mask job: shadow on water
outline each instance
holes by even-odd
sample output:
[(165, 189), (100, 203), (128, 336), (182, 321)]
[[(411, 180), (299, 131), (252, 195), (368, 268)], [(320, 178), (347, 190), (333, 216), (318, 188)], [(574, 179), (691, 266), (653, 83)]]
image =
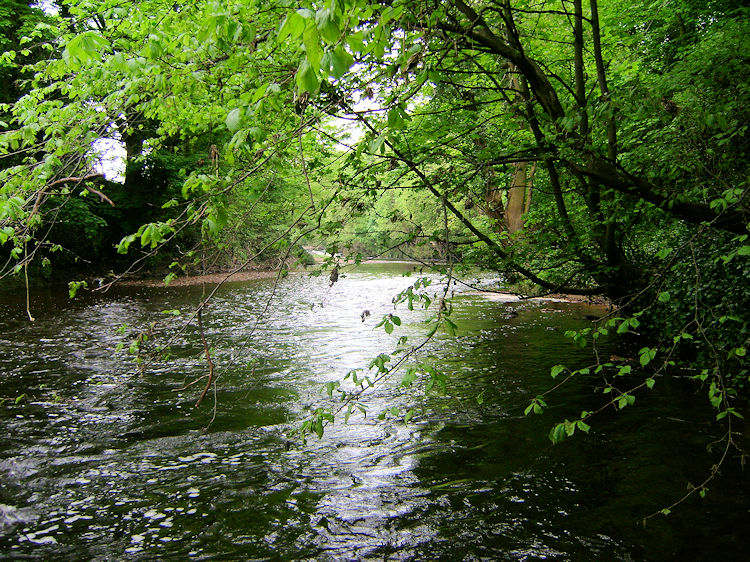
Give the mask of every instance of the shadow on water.
[[(421, 387), (400, 388), (400, 374), (362, 400), (369, 412), (330, 426), (322, 440), (312, 436), (305, 445), (288, 436), (310, 409), (328, 403), (322, 385), (392, 349), (401, 334), (416, 339), (424, 330), (425, 312), (397, 311), (404, 323), (390, 336), (373, 326), (392, 309), (391, 297), (415, 280), (399, 276), (395, 266), (379, 265), (348, 272), (331, 288), (326, 279), (296, 275), (281, 281), (268, 313), (255, 325), (274, 287), (267, 279), (223, 287), (203, 318), (219, 374), (217, 419), (204, 431), (212, 415), (213, 393), (199, 410), (192, 409), (203, 383), (179, 390), (206, 373), (202, 347), (194, 325), (173, 341), (171, 360), (151, 365), (146, 375), (134, 376), (132, 357), (113, 349), (149, 328), (159, 342), (172, 334), (202, 296), (202, 288), (125, 289), (68, 302), (67, 294), (40, 293), (34, 302), (36, 323), (25, 322), (22, 298), (0, 300), (0, 421), (4, 429), (0, 444), (0, 556), (12, 558), (62, 556), (78, 559), (185, 557), (213, 558), (586, 559), (640, 560), (741, 558), (747, 549), (749, 482), (734, 464), (727, 467), (705, 500), (691, 500), (668, 518), (655, 518), (644, 529), (639, 519), (679, 498), (688, 482), (700, 482), (718, 457), (705, 453), (706, 444), (719, 437), (703, 397), (679, 380), (663, 379), (627, 413), (604, 412), (589, 433), (552, 447), (546, 435), (552, 423), (592, 407), (592, 381), (574, 381), (552, 397), (547, 415), (523, 417), (529, 398), (550, 387), (549, 368), (556, 363), (585, 364), (592, 359), (565, 339), (564, 330), (585, 326), (592, 309), (584, 304), (493, 301), (469, 292), (458, 295), (455, 315), (460, 331), (456, 339), (442, 335), (426, 347), (421, 358), (439, 365), (450, 376), (450, 395), (425, 394)], [(416, 411), (409, 425), (390, 416), (378, 421), (377, 414), (393, 406)], [(608, 357), (617, 342), (607, 342), (599, 351)], [(181, 318), (160, 312), (178, 309)]]

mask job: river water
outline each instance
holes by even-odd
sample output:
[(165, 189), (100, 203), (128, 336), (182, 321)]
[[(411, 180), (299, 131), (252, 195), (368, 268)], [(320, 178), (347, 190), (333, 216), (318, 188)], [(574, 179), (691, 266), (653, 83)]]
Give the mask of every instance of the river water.
[[(705, 499), (690, 499), (668, 517), (655, 517), (644, 528), (640, 519), (680, 498), (689, 483), (699, 483), (719, 456), (705, 452), (708, 443), (721, 437), (722, 429), (712, 425), (704, 394), (685, 382), (664, 377), (630, 409), (599, 415), (590, 432), (553, 447), (546, 436), (553, 423), (599, 405), (594, 381), (575, 381), (549, 397), (550, 409), (542, 416), (523, 417), (529, 399), (551, 387), (550, 367), (559, 362), (578, 367), (592, 362), (591, 350), (581, 350), (564, 337), (564, 330), (585, 327), (603, 310), (584, 304), (528, 301), (508, 303), (458, 285), (453, 316), (459, 330), (455, 338), (441, 332), (419, 352), (419, 360), (438, 366), (448, 377), (448, 393), (426, 392), (424, 384), (401, 387), (401, 372), (361, 396), (367, 416), (356, 410), (345, 425), (342, 415), (319, 437), (302, 441), (292, 433), (314, 408), (335, 405), (323, 388), (357, 367), (363, 377), (372, 358), (392, 351), (401, 335), (418, 344), (425, 332), (426, 311), (393, 310), (391, 298), (416, 280), (402, 275), (409, 266), (371, 265), (344, 272), (332, 288), (326, 278), (295, 274), (279, 281), (262, 280), (224, 285), (202, 317), (217, 373), (217, 387), (197, 410), (193, 407), (206, 381), (183, 387), (208, 372), (197, 327), (177, 332), (201, 298), (204, 288), (119, 288), (104, 294), (85, 294), (72, 301), (60, 290), (36, 291), (33, 301), (34, 324), (27, 321), (21, 297), (0, 293), (0, 549), (2, 558), (131, 559), (177, 558), (218, 559), (535, 559), (584, 560), (741, 559), (750, 545), (750, 484), (736, 461), (729, 462)], [(150, 363), (140, 374), (126, 347), (143, 330), (152, 334), (143, 349), (173, 337), (169, 360)], [(375, 326), (389, 312), (403, 320), (390, 335)], [(602, 342), (600, 355), (626, 354), (618, 342)], [(436, 276), (427, 293), (440, 293), (440, 279)], [(380, 420), (378, 414), (393, 407), (399, 411)], [(402, 415), (412, 408), (414, 416), (405, 424)]]

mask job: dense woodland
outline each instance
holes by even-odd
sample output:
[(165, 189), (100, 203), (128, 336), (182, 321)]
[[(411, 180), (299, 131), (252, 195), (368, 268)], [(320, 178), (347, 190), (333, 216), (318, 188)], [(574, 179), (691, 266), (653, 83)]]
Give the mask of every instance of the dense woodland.
[[(24, 283), (64, 272), (69, 280), (146, 271), (173, 278), (184, 273), (264, 267), (285, 268), (306, 260), (302, 245), (326, 249), (333, 269), (338, 255), (408, 257), (456, 264), (456, 275), (471, 267), (495, 271), (524, 291), (608, 297), (617, 308), (612, 315), (571, 337), (583, 347), (607, 333), (641, 337), (634, 360), (575, 370), (577, 365), (553, 369), (553, 376), (597, 376), (604, 403), (622, 410), (669, 372), (695, 377), (726, 429), (725, 445), (743, 447), (737, 433), (748, 397), (749, 278), (750, 10), (738, 0), (443, 0), (328, 0), (315, 3), (286, 0), (231, 0), (226, 2), (81, 0), (44, 3), (44, 9), (22, 1), (0, 0), (0, 73), (0, 278)], [(123, 177), (104, 177), (96, 148), (98, 139), (114, 139), (125, 149)], [(588, 428), (592, 412), (583, 412), (580, 419), (558, 423), (550, 434), (554, 441)], [(548, 397), (537, 397), (526, 413), (543, 412)]]

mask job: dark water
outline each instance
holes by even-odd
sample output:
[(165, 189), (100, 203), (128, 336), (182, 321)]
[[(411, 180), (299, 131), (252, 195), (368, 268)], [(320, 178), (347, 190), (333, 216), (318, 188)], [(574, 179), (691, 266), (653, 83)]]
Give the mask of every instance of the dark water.
[[(592, 357), (564, 339), (563, 330), (587, 326), (586, 315), (601, 313), (583, 304), (499, 302), (468, 291), (456, 297), (457, 338), (441, 336), (424, 348), (419, 359), (437, 364), (449, 375), (449, 396), (424, 392), (424, 386), (400, 388), (401, 373), (364, 395), (367, 417), (354, 413), (346, 426), (341, 419), (303, 444), (289, 435), (314, 407), (331, 405), (322, 385), (368, 364), (375, 355), (392, 350), (401, 334), (418, 343), (426, 313), (398, 311), (404, 324), (389, 336), (373, 326), (392, 309), (390, 298), (415, 280), (401, 277), (393, 266), (369, 266), (343, 276), (332, 289), (326, 279), (298, 275), (282, 280), (265, 315), (252, 331), (274, 287), (270, 280), (223, 287), (206, 312), (204, 322), (219, 374), (216, 417), (212, 424), (213, 392), (198, 410), (192, 409), (204, 382), (176, 391), (207, 372), (199, 336), (193, 325), (175, 339), (170, 361), (151, 364), (144, 375), (134, 376), (133, 356), (113, 350), (150, 326), (159, 343), (174, 334), (201, 296), (202, 288), (130, 289), (68, 301), (67, 294), (35, 294), (33, 324), (26, 321), (21, 297), (0, 296), (0, 460), (0, 556), (6, 558), (124, 559), (184, 558), (247, 559), (541, 559), (578, 560), (745, 559), (750, 540), (750, 484), (736, 461), (729, 462), (705, 499), (691, 499), (668, 518), (653, 518), (644, 529), (638, 520), (680, 498), (689, 482), (699, 483), (719, 456), (706, 453), (706, 444), (721, 437), (722, 429), (712, 426), (702, 391), (677, 380), (660, 379), (652, 392), (638, 396), (636, 407), (620, 413), (606, 412), (595, 421), (592, 432), (552, 447), (546, 435), (553, 423), (599, 404), (590, 381), (573, 382), (550, 398), (550, 410), (543, 416), (523, 417), (529, 398), (551, 387), (549, 368), (556, 363), (584, 366)], [(391, 416), (381, 421), (376, 414), (392, 406), (416, 411), (409, 425)], [(599, 352), (623, 354), (610, 341)], [(181, 309), (183, 317), (160, 314), (160, 310)], [(363, 308), (373, 312), (365, 323), (359, 318)]]

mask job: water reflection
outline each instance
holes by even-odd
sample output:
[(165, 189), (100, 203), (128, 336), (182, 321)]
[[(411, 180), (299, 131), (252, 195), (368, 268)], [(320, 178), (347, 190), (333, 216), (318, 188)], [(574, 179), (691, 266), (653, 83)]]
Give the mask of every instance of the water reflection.
[[(586, 304), (493, 301), (469, 292), (459, 297), (455, 318), (461, 329), (457, 338), (437, 337), (420, 356), (441, 366), (452, 382), (450, 397), (398, 386), (399, 377), (366, 393), (367, 418), (357, 411), (345, 425), (340, 418), (322, 438), (296, 443), (288, 434), (312, 408), (327, 401), (322, 385), (392, 349), (401, 334), (416, 339), (424, 330), (425, 311), (398, 311), (404, 324), (390, 336), (373, 327), (392, 309), (391, 297), (414, 282), (387, 269), (367, 268), (343, 276), (332, 288), (326, 279), (298, 275), (282, 280), (267, 315), (262, 314), (273, 288), (268, 280), (228, 286), (221, 290), (203, 317), (219, 375), (217, 420), (204, 432), (212, 416), (210, 397), (199, 411), (192, 408), (202, 384), (174, 392), (207, 372), (194, 326), (173, 341), (171, 361), (151, 365), (147, 375), (134, 377), (131, 359), (112, 350), (123, 339), (118, 326), (131, 338), (158, 318), (153, 334), (163, 338), (173, 334), (181, 319), (159, 313), (178, 308), (186, 316), (202, 295), (202, 288), (127, 289), (70, 303), (57, 294), (40, 295), (36, 324), (21, 321), (23, 306), (5, 301), (0, 359), (3, 435), (0, 442), (0, 549), (10, 557), (131, 558), (177, 557), (242, 558), (506, 558), (610, 559), (667, 558), (708, 540), (695, 527), (715, 537), (747, 524), (747, 483), (738, 478), (730, 501), (720, 488), (701, 505), (644, 531), (633, 525), (637, 518), (662, 506), (711, 464), (693, 461), (706, 444), (699, 437), (710, 429), (694, 411), (703, 402), (690, 395), (666, 409), (657, 397), (643, 397), (631, 417), (612, 416), (590, 435), (552, 448), (545, 436), (553, 419), (575, 415), (590, 401), (590, 385), (572, 385), (557, 396), (550, 416), (525, 418), (521, 414), (528, 398), (547, 388), (551, 364), (586, 360), (563, 338), (563, 330), (586, 325)], [(409, 425), (392, 416), (377, 421), (377, 414), (393, 406), (417, 412)], [(706, 516), (711, 505), (722, 505), (723, 525)], [(671, 423), (670, 418), (699, 421)]]

